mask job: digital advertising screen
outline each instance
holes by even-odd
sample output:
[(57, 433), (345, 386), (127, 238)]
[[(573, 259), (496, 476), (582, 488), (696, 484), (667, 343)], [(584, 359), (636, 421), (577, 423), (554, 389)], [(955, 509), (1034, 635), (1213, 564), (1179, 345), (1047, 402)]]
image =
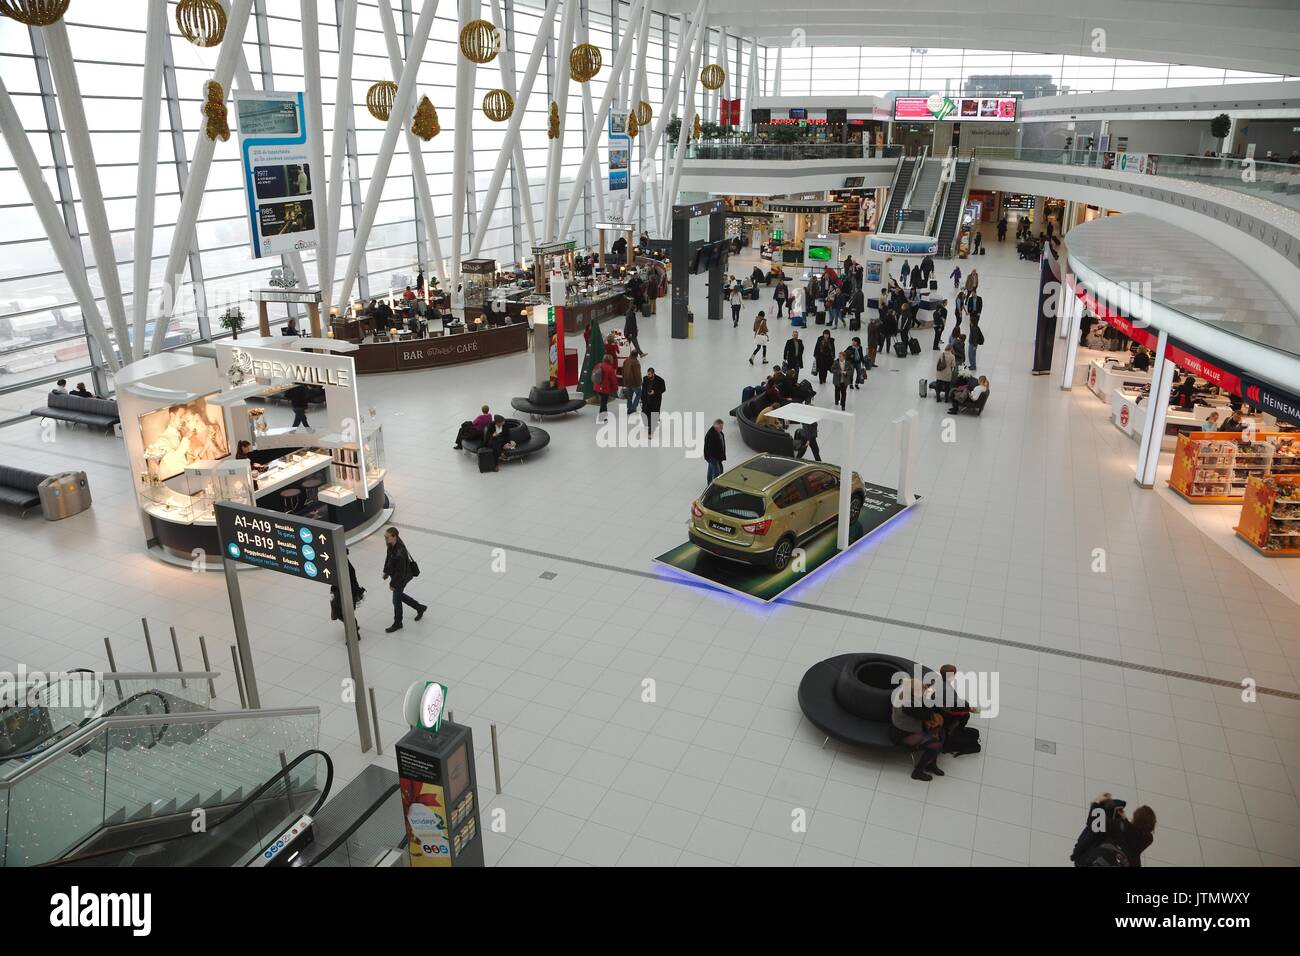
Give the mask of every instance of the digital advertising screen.
[(970, 97), (949, 97), (942, 94), (932, 94), (928, 96), (896, 97), (894, 104), (894, 121), (963, 122), (1016, 122), (1018, 96)]
[(190, 402), (156, 410), (141, 416), (139, 420), (145, 459), (157, 460), (157, 478), (164, 481), (182, 473), (185, 468), (200, 461), (221, 459), (229, 454), (223, 409), (216, 405), (209, 405), (204, 396)]

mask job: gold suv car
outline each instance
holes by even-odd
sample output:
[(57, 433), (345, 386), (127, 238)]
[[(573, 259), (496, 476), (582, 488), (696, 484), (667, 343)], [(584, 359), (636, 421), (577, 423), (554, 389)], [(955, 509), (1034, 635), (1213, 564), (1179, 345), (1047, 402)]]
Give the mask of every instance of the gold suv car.
[[(772, 454), (761, 454), (719, 476), (691, 506), (689, 540), (707, 554), (742, 563), (764, 565), (776, 570), (784, 570), (796, 545), (837, 520), (841, 470), (836, 466)], [(862, 507), (865, 493), (861, 478), (853, 472), (849, 520), (856, 521)]]

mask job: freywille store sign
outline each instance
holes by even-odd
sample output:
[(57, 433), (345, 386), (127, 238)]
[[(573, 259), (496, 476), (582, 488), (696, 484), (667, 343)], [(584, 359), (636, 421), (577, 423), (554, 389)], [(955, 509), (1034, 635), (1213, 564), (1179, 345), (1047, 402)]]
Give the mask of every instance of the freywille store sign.
[(348, 357), (311, 353), (288, 352), (284, 350), (249, 348), (223, 344), (218, 346), (218, 365), (232, 388), (254, 380), (287, 381), (302, 384), (352, 389), (354, 377), (352, 360)]

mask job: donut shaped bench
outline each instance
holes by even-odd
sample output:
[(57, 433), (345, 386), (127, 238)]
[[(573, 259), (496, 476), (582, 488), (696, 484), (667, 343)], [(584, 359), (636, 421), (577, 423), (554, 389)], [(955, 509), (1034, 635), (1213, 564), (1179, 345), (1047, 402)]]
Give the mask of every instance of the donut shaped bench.
[(857, 653), (840, 655), (821, 661), (806, 672), (799, 686), (798, 699), (801, 710), (811, 723), (829, 737), (856, 746), (905, 750), (896, 744), (890, 736), (892, 704), (891, 696), (895, 686), (895, 675), (901, 671), (909, 676), (935, 674), (934, 670), (904, 658), (876, 653)]
[[(501, 460), (506, 462), (520, 460), (546, 447), (550, 442), (550, 434), (539, 427), (525, 425), (522, 421), (515, 419), (506, 419), (506, 427), (512, 435), (524, 434), (528, 436), (526, 441), (517, 443), (515, 448), (507, 451)], [(476, 455), (483, 444), (482, 438), (464, 438), (462, 442), (462, 450), (467, 454)]]
[(566, 388), (550, 388), (539, 386), (533, 386), (527, 398), (519, 397), (512, 398), (510, 404), (513, 409), (538, 418), (556, 417), (579, 411), (586, 403), (581, 399), (571, 399)]

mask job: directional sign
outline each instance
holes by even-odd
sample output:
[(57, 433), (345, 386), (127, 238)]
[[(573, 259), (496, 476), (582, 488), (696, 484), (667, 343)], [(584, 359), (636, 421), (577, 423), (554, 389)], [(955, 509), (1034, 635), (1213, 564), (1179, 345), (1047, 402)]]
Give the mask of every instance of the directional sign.
[(227, 502), (217, 502), (216, 507), (217, 527), (223, 555), (228, 559), (277, 571), (320, 583), (332, 585), (336, 583), (343, 565), (344, 543), (343, 527), (337, 524), (302, 518), (289, 514)]

